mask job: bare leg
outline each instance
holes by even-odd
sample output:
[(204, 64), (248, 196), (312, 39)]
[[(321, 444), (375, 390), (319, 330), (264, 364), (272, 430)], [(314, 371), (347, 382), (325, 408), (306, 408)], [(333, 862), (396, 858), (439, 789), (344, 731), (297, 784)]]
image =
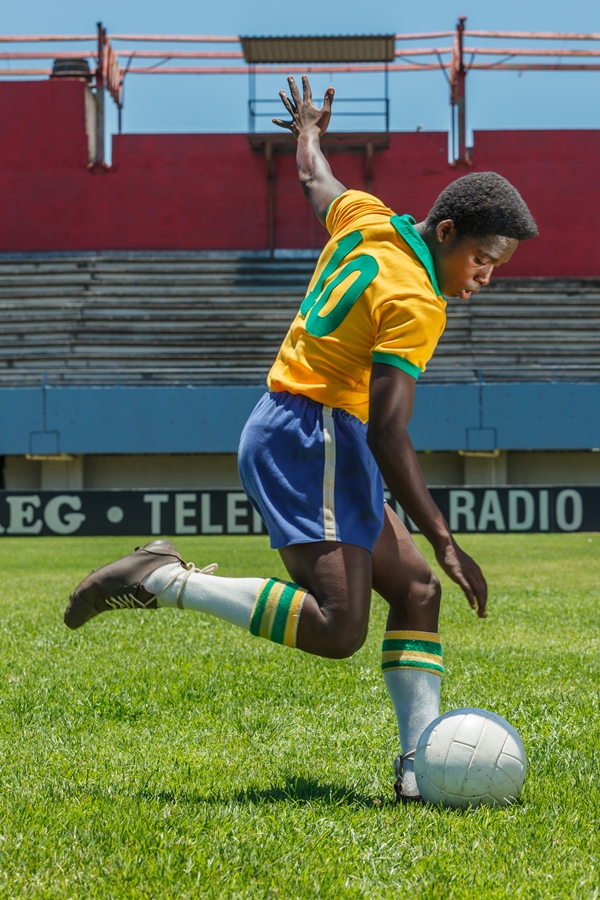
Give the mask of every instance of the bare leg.
[(414, 630), (437, 633), (441, 591), (439, 580), (415, 545), (407, 529), (389, 505), (385, 504), (384, 526), (374, 549), (372, 558), (373, 576), (373, 588), (391, 605), (386, 630)]
[(371, 591), (371, 554), (364, 548), (338, 542), (324, 541), (289, 546), (280, 549), (280, 554), (292, 579), (299, 585), (310, 590), (303, 603), (295, 645), (306, 652), (330, 658), (343, 658), (351, 655), (363, 645), (367, 633)]
[(297, 646), (307, 652), (326, 657), (341, 658), (352, 655), (363, 643), (367, 635), (371, 585), (391, 604), (387, 627), (391, 630), (409, 629), (437, 633), (440, 593), (439, 581), (415, 546), (407, 530), (398, 517), (386, 503), (383, 529), (371, 556), (364, 548), (337, 542), (318, 542), (292, 545), (280, 549), (280, 554), (293, 581), (309, 590), (303, 605), (297, 633)]

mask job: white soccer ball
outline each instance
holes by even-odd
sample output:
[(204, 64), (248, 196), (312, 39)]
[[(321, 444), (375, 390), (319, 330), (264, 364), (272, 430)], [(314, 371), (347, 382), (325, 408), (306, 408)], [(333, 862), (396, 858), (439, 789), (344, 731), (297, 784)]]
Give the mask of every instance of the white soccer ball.
[(526, 777), (527, 763), (524, 745), (518, 733), (513, 726), (500, 716), (483, 709), (464, 708), (451, 711), (437, 718), (425, 729), (418, 742), (415, 757), (415, 772), (417, 784), (422, 797), (430, 804), (461, 808), (481, 805), (504, 806), (514, 802), (520, 794)]

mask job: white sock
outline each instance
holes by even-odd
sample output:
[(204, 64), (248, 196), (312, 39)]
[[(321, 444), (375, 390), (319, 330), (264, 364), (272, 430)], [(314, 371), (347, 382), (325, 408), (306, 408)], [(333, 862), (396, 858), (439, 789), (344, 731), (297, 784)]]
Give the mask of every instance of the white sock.
[(226, 578), (213, 575), (190, 572), (183, 569), (178, 562), (160, 567), (150, 574), (143, 583), (147, 590), (156, 595), (158, 607), (179, 607), (178, 599), (181, 590), (180, 602), (183, 608), (208, 613), (246, 630), (250, 630), (250, 624), (257, 596), (264, 582), (262, 578)]
[[(420, 736), (431, 721), (439, 716), (441, 679), (439, 675), (416, 668), (401, 668), (384, 672), (384, 680), (394, 706), (400, 737), (402, 755), (415, 750)], [(414, 771), (414, 759), (410, 757), (403, 761), (402, 776), (402, 790), (404, 794), (419, 794)]]
[(402, 794), (419, 794), (414, 769), (413, 753), (424, 730), (439, 715), (441, 678), (444, 673), (441, 641), (437, 633), (406, 630), (395, 630), (385, 632), (382, 648), (382, 668), (386, 685), (394, 706), (399, 730), (402, 756), (412, 755), (402, 761)]

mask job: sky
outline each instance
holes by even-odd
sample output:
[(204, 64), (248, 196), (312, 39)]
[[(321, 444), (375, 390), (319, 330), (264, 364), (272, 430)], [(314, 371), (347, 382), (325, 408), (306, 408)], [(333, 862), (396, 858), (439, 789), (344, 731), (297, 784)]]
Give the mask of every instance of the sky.
[[(302, 4), (283, 3), (279, 0), (168, 0), (29, 0), (2, 0), (0, 7), (0, 34), (91, 33), (100, 20), (110, 33), (269, 35), (300, 34), (360, 34), (407, 33), (453, 29), (459, 14), (467, 16), (467, 28), (520, 31), (600, 32), (600, 2), (596, 0), (503, 0), (426, 0), (420, 3), (396, 2), (366, 3), (362, 0), (303, 0)], [(469, 130), (544, 128), (600, 128), (600, 73), (471, 72), (467, 80), (467, 122)], [(126, 84), (123, 130), (129, 132), (243, 132), (247, 130), (248, 78), (242, 75), (203, 76), (129, 75)], [(442, 71), (390, 74), (391, 130), (448, 130), (450, 126), (448, 88)], [(332, 78), (321, 74), (312, 78), (314, 93), (320, 95), (331, 82), (339, 98), (383, 95), (383, 77), (376, 75), (336, 75)], [(283, 76), (258, 77), (257, 95), (277, 101), (277, 90), (286, 87)], [(109, 104), (108, 130), (116, 131), (117, 121), (114, 106)], [(439, 41), (416, 41), (413, 47), (444, 43)], [(338, 120), (337, 128), (352, 125), (354, 120)], [(566, 45), (556, 41), (538, 45), (559, 48)]]

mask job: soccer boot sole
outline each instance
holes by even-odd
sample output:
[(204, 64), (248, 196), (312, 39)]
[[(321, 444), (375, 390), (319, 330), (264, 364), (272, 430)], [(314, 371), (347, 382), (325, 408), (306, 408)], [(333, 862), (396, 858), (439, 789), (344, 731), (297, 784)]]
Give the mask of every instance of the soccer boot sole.
[(142, 583), (151, 573), (160, 567), (178, 562), (185, 568), (185, 564), (181, 558), (177, 549), (171, 542), (163, 540), (155, 540), (142, 547), (138, 547), (134, 552), (91, 572), (89, 576), (80, 583), (71, 596), (69, 604), (64, 615), (64, 622), (70, 629), (77, 629), (102, 612), (119, 609), (155, 609), (157, 605), (155, 595), (149, 592)]
[(416, 804), (423, 804), (425, 802), (420, 794), (406, 794), (402, 792), (402, 779), (398, 778), (394, 784), (395, 795), (397, 804), (407, 805)]

